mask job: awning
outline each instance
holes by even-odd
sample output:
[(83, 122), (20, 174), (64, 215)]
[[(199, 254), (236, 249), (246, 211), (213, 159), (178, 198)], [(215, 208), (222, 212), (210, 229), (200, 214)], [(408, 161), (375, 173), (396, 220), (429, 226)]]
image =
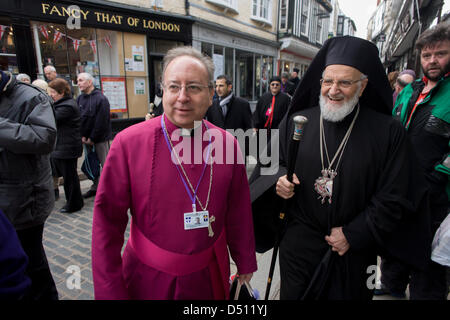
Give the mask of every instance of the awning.
[(281, 46), (280, 51), (285, 50), (289, 51), (304, 57), (307, 58), (313, 59), (319, 50), (319, 48), (317, 47), (297, 39), (292, 37), (288, 37), (290, 38), (284, 38), (280, 40), (281, 44)]

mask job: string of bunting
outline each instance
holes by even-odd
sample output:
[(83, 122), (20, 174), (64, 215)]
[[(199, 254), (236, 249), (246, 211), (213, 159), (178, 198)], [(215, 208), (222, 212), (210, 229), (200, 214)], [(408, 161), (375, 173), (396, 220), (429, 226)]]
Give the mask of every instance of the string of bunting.
[[(53, 43), (55, 44), (60, 41), (62, 37), (65, 37), (73, 41), (73, 46), (75, 53), (78, 50), (82, 40), (71, 37), (63, 33), (56, 29), (53, 38)], [(46, 25), (41, 25), (40, 27), (39, 25), (39, 30), (45, 39), (49, 40), (49, 33), (48, 29)], [(89, 43), (92, 49), (94, 54), (98, 53), (97, 52), (97, 44), (96, 40), (88, 40)], [(108, 35), (103, 38), (98, 40), (104, 40), (110, 49), (112, 48), (112, 44), (110, 39)], [(0, 25), (0, 31), (1, 31), (4, 26)], [(0, 38), (1, 40), (1, 35)]]

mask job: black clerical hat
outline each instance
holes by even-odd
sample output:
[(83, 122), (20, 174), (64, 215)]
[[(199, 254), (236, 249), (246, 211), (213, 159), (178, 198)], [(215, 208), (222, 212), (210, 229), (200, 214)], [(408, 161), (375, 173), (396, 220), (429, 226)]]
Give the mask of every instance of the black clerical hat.
[(289, 114), (305, 109), (319, 105), (320, 81), (323, 71), (328, 65), (337, 64), (341, 64), (351, 66), (368, 76), (368, 84), (360, 99), (361, 107), (369, 107), (379, 112), (391, 115), (392, 109), (392, 93), (391, 88), (382, 64), (378, 55), (378, 48), (371, 42), (360, 38), (349, 36), (334, 37), (327, 40), (317, 54), (301, 80), (291, 102)]
[(274, 76), (271, 78), (270, 79), (269, 83), (271, 83), (275, 81), (276, 82), (280, 82), (281, 84), (281, 77), (279, 76)]

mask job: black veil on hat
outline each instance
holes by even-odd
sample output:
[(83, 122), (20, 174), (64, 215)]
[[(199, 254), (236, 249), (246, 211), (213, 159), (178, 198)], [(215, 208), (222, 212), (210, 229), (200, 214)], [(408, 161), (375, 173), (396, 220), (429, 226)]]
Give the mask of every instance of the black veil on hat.
[(369, 107), (379, 112), (391, 115), (392, 109), (392, 92), (385, 72), (382, 64), (379, 58), (378, 49), (372, 42), (360, 38), (349, 36), (334, 37), (327, 40), (316, 55), (311, 64), (302, 78), (293, 96), (288, 114), (288, 118), (292, 114), (298, 111), (319, 105), (320, 81), (323, 72), (328, 65), (339, 64), (351, 66), (368, 76), (368, 83), (360, 99), (361, 107)]

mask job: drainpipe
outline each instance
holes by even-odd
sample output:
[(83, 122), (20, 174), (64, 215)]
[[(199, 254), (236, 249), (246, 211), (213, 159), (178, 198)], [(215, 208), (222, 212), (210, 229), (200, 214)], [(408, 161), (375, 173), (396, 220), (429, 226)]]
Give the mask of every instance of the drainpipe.
[[(276, 21), (276, 40), (279, 46), (279, 47), (277, 51), (277, 56), (278, 54), (276, 61), (277, 59), (276, 68), (276, 74), (278, 75), (279, 66), (281, 55), (281, 54), (280, 50), (281, 46), (279, 42), (279, 22), (281, 11), (281, 0), (278, 0), (278, 15)], [(289, 21), (288, 16), (286, 17), (286, 21), (287, 27)], [(272, 75), (270, 75), (269, 80), (273, 75), (274, 74), (273, 70), (272, 71)], [(272, 66), (272, 69), (275, 67), (273, 66)]]
[(189, 0), (185, 0), (185, 15), (188, 16), (191, 14), (189, 12), (190, 4)]

